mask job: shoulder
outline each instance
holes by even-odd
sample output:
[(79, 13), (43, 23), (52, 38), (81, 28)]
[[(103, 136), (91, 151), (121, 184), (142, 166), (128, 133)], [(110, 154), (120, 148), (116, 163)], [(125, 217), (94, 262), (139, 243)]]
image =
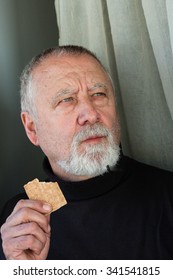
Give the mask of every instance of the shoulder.
[(162, 178), (166, 180), (173, 179), (173, 172), (171, 171), (166, 170), (153, 166), (140, 162), (129, 157), (125, 156), (125, 159), (129, 168), (130, 168), (132, 172), (136, 173), (136, 176), (138, 171), (140, 175), (150, 176), (150, 179)]
[(151, 195), (156, 199), (157, 197), (164, 199), (164, 197), (167, 199), (172, 200), (172, 206), (173, 204), (173, 172), (166, 170), (161, 169), (135, 160), (128, 157), (125, 157), (127, 167), (129, 175), (131, 179), (132, 184), (134, 184), (134, 188), (137, 189), (142, 192), (144, 196)]

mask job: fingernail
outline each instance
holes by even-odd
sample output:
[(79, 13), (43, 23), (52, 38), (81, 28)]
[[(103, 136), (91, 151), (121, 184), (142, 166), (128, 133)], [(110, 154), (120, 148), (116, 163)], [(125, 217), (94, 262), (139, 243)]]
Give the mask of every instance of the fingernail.
[(43, 204), (43, 209), (47, 212), (51, 212), (52, 208), (50, 204)]

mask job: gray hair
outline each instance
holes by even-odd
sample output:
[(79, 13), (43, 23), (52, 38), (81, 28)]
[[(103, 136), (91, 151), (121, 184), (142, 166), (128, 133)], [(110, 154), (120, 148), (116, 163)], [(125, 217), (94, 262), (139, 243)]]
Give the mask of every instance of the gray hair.
[(95, 54), (87, 49), (81, 46), (70, 45), (66, 45), (64, 46), (60, 46), (47, 49), (42, 52), (34, 57), (33, 58), (26, 66), (23, 71), (20, 78), (21, 85), (20, 87), (21, 107), (21, 111), (26, 111), (34, 116), (38, 115), (36, 113), (36, 109), (35, 107), (33, 98), (34, 92), (32, 85), (32, 72), (35, 68), (37, 66), (45, 59), (50, 56), (56, 55), (57, 56), (73, 55), (74, 56), (85, 55), (89, 55), (96, 59), (104, 70), (107, 72), (107, 71), (101, 62)]

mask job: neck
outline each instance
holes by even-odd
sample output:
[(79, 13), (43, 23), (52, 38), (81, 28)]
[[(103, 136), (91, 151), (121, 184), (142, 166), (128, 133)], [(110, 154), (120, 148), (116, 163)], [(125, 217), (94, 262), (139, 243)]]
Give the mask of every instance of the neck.
[(83, 176), (71, 174), (66, 172), (59, 166), (55, 163), (55, 164), (50, 162), (49, 160), (52, 169), (54, 174), (60, 178), (66, 181), (70, 181), (73, 182), (78, 181), (82, 181), (87, 180), (95, 176)]

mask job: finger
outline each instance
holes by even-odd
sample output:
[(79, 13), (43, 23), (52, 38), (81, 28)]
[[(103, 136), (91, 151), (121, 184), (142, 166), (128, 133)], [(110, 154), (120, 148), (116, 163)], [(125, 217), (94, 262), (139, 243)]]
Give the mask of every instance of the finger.
[[(28, 222), (30, 223), (25, 223), (18, 225), (17, 226), (8, 228), (8, 230), (7, 230), (5, 235), (3, 232), (3, 235), (4, 241), (13, 238), (19, 237), (19, 236), (32, 234), (34, 236), (41, 242), (44, 244), (45, 244), (46, 240), (46, 235), (44, 231), (34, 222)], [(50, 235), (50, 232), (49, 233)]]
[(23, 199), (19, 201), (18, 202), (14, 208), (12, 214), (13, 214), (19, 210), (19, 209), (24, 208), (30, 208), (35, 210), (41, 213), (46, 214), (50, 213), (52, 209), (52, 206), (49, 204), (45, 202), (38, 200)]
[(8, 230), (8, 228), (16, 226), (20, 224), (26, 223), (33, 222), (37, 223), (43, 231), (48, 232), (46, 233), (50, 232), (50, 226), (48, 220), (48, 218), (44, 215), (30, 208), (21, 208), (16, 212), (11, 214), (8, 218), (3, 226), (2, 225), (3, 229), (1, 230)]
[(24, 235), (22, 236), (21, 236), (14, 238), (11, 239), (6, 242), (4, 240), (3, 245), (4, 253), (6, 254), (8, 258), (15, 259), (17, 256), (18, 255), (25, 251), (26, 255), (30, 249), (31, 252), (33, 252), (38, 255), (39, 255), (44, 248), (45, 244), (44, 244), (34, 236), (32, 235)]

